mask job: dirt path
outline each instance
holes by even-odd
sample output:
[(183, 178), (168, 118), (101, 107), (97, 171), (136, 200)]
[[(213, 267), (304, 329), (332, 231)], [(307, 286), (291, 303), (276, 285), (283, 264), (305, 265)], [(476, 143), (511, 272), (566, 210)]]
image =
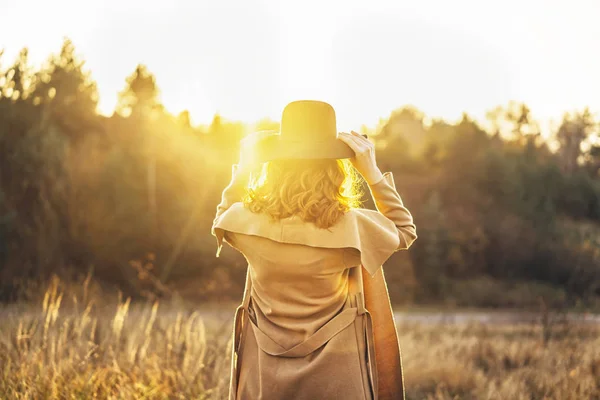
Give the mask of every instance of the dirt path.
[[(445, 312), (425, 311), (399, 311), (395, 312), (395, 318), (398, 323), (407, 322), (437, 324), (462, 324), (467, 323), (500, 324), (533, 323), (539, 323), (542, 317), (541, 313), (529, 312), (521, 312), (509, 310), (505, 311), (497, 311), (449, 311)], [(570, 322), (577, 323), (581, 323), (600, 324), (600, 314), (592, 314), (569, 313), (565, 314), (553, 314), (549, 316), (552, 321), (561, 321), (565, 319)]]

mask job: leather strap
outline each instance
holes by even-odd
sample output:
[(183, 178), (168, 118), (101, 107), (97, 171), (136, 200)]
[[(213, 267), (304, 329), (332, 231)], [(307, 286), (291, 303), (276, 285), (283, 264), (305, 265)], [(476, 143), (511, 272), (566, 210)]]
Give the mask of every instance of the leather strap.
[(382, 268), (373, 276), (364, 273), (363, 282), (365, 293), (366, 305), (372, 317), (374, 343), (378, 375), (378, 395), (380, 400), (402, 400), (406, 398), (404, 391), (404, 382), (399, 342), (385, 277)]

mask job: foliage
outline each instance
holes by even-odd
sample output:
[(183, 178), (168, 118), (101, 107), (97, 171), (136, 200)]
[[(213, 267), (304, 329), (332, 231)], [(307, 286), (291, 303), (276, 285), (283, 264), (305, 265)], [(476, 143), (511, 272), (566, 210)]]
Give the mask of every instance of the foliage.
[[(215, 240), (209, 230), (220, 193), (230, 178), (231, 166), (236, 160), (240, 138), (253, 129), (278, 129), (278, 123), (264, 118), (253, 124), (229, 121), (217, 114), (208, 126), (193, 126), (188, 112), (172, 115), (160, 102), (159, 84), (148, 68), (140, 64), (125, 81), (115, 113), (109, 117), (97, 114), (98, 93), (94, 80), (68, 39), (59, 52), (37, 71), (28, 64), (28, 53), (25, 48), (14, 62), (0, 70), (0, 300), (16, 299), (16, 283), (32, 277), (46, 277), (69, 270), (84, 271), (93, 265), (99, 279), (119, 285), (126, 293), (139, 296), (148, 292), (148, 275), (131, 266), (152, 253), (154, 288), (168, 286), (200, 297), (238, 295), (244, 276), (244, 258), (227, 249), (215, 265)], [(525, 104), (510, 103), (489, 112), (492, 129), (487, 131), (465, 114), (457, 124), (429, 119), (413, 106), (396, 110), (374, 127), (359, 127), (376, 142), (380, 167), (393, 172), (404, 201), (414, 215), (419, 238), (405, 258), (394, 257), (387, 263), (393, 298), (422, 302), (445, 301), (451, 292), (447, 282), (530, 281), (556, 288), (543, 293), (565, 293), (564, 301), (577, 305), (600, 296), (600, 244), (581, 237), (580, 226), (597, 227), (600, 220), (600, 152), (594, 143), (599, 125), (589, 110), (568, 114), (552, 137), (542, 137), (532, 112)], [(190, 288), (189, 282), (219, 282), (230, 291), (208, 283), (203, 291)], [(154, 296), (166, 292), (155, 289)]]

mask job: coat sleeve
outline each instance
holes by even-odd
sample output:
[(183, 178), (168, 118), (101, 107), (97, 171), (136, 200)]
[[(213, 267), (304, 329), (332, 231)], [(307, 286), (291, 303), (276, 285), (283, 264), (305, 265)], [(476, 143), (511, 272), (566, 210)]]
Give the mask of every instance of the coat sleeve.
[[(236, 164), (232, 164), (232, 175), (229, 184), (226, 186), (221, 195), (221, 200), (216, 209), (216, 214), (214, 218), (211, 230), (212, 235), (218, 237), (215, 230), (215, 226), (222, 214), (230, 208), (235, 203), (241, 201), (247, 187), (249, 179), (250, 171), (245, 168), (241, 168)], [(231, 232), (230, 232), (226, 234), (229, 244), (233, 244), (233, 240)], [(222, 246), (221, 240), (218, 240), (218, 247), (216, 256), (218, 257)]]
[(378, 211), (393, 222), (397, 227), (400, 240), (399, 247), (395, 250), (408, 249), (417, 238), (416, 229), (412, 216), (408, 209), (404, 206), (402, 199), (397, 191), (392, 173), (388, 171), (383, 174), (383, 178), (377, 182), (369, 185), (369, 189), (373, 198)]

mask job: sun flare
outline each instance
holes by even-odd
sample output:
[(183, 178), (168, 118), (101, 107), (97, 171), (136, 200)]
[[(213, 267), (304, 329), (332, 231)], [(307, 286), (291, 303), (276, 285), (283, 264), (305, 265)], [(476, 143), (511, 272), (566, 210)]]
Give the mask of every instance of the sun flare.
[[(63, 36), (71, 37), (98, 82), (101, 114), (111, 114), (126, 77), (141, 61), (156, 75), (163, 103), (173, 114), (188, 109), (195, 123), (208, 123), (216, 112), (234, 120), (254, 121), (266, 117), (277, 119), (284, 105), (294, 99), (320, 99), (332, 103), (337, 110), (340, 129), (357, 129), (361, 124), (373, 125), (392, 110), (406, 104), (413, 104), (431, 116), (456, 120), (465, 111), (483, 121), (487, 110), (512, 100), (525, 101), (542, 122), (560, 118), (563, 112), (586, 106), (598, 111), (600, 104), (593, 87), (600, 88), (600, 59), (591, 51), (600, 32), (594, 16), (600, 15), (600, 3), (580, 0), (564, 5), (546, 2), (542, 11), (533, 4), (512, 0), (495, 6), (466, 0), (450, 3), (432, 0), (408, 4), (393, 1), (361, 2), (305, 2), (298, 4), (270, 1), (189, 2), (181, 0), (168, 3), (129, 1), (86, 2), (85, 6), (71, 0), (60, 0), (51, 4), (38, 1), (3, 3), (0, 10), (28, 16), (30, 8), (38, 10), (32, 16), (39, 30), (22, 35), (14, 35), (19, 19), (6, 19), (0, 27), (0, 48), (5, 48), (4, 64), (24, 46), (29, 46), (32, 61), (39, 64), (49, 52), (56, 51)], [(70, 11), (56, 14), (57, 9)]]

